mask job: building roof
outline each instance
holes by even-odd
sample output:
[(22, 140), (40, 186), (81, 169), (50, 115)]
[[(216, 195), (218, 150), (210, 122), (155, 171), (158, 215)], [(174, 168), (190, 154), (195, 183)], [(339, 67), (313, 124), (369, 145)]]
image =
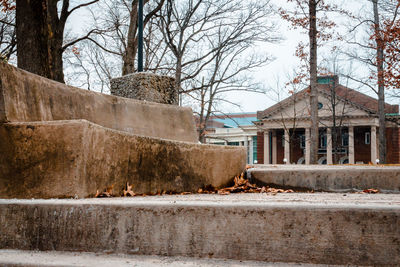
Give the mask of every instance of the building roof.
[(257, 120), (257, 113), (232, 113), (230, 114), (225, 114), (210, 116), (210, 121), (218, 122), (223, 124), (223, 127), (220, 128), (237, 128), (241, 126), (249, 126), (254, 124), (251, 122)]
[[(342, 100), (347, 102), (352, 105), (358, 108), (366, 111), (372, 115), (376, 115), (378, 111), (378, 100), (374, 98), (364, 94), (352, 89), (346, 87), (339, 84), (335, 88), (335, 92), (337, 97)], [(292, 104), (294, 99), (300, 99), (309, 96), (310, 89), (308, 87), (299, 92), (294, 94), (278, 103), (262, 111), (257, 111), (257, 119), (260, 120), (268, 117), (273, 114), (277, 112), (282, 108)], [(328, 84), (318, 84), (317, 88), (319, 93), (324, 95), (331, 96), (332, 85)], [(385, 113), (392, 113), (399, 114), (399, 105), (392, 105), (385, 103)]]

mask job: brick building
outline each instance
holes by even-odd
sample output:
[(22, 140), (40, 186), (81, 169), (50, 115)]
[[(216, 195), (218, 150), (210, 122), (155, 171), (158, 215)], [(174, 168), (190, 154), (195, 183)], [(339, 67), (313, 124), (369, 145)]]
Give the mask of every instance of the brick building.
[[(324, 76), (318, 78), (319, 124), (319, 148), (318, 152), (319, 164), (340, 164), (351, 163), (366, 164), (370, 162), (375, 163), (379, 161), (378, 145), (378, 101), (374, 98), (340, 85), (337, 76)], [(257, 128), (257, 163), (272, 164), (292, 163), (299, 164), (309, 164), (310, 130), (311, 124), (309, 106), (309, 89), (307, 88), (262, 111), (257, 112), (257, 121), (254, 122)], [(387, 158), (386, 163), (400, 163), (400, 152), (399, 109), (398, 105), (385, 104), (387, 139)]]

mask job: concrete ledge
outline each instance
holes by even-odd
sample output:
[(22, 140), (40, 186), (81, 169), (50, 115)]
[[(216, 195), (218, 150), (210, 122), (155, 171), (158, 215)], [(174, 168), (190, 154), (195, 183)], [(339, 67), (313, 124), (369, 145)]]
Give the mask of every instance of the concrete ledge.
[(64, 267), (69, 266), (78, 267), (108, 267), (112, 266), (121, 267), (158, 267), (162, 266), (177, 267), (239, 267), (243, 266), (252, 267), (276, 267), (293, 266), (316, 267), (323, 265), (284, 263), (268, 263), (256, 261), (243, 261), (233, 260), (211, 259), (205, 259), (182, 257), (150, 256), (118, 254), (119, 255), (93, 253), (75, 252), (50, 252), (32, 251), (10, 250), (0, 250), (0, 265), (3, 267), (12, 267), (21, 266), (48, 267), (52, 266), (57, 267)]
[(63, 120), (84, 119), (108, 128), (124, 131), (135, 134), (181, 141), (198, 142), (192, 110), (188, 108), (142, 101), (107, 95), (71, 87), (33, 74), (4, 63), (0, 62), (0, 122), (22, 122)]
[(127, 182), (133, 185), (133, 190), (137, 193), (155, 193), (165, 191), (183, 192), (188, 191), (197, 191), (200, 187), (211, 184), (216, 187), (224, 186), (244, 170), (246, 153), (244, 148), (222, 146), (202, 145), (185, 142), (179, 142), (133, 135), (124, 132), (108, 129), (84, 120), (75, 120), (71, 121), (36, 122), (28, 123), (7, 123), (0, 125), (0, 198), (32, 198), (85, 197), (93, 196), (97, 190), (101, 191), (114, 184), (114, 192), (120, 194)]
[(343, 192), (357, 190), (362, 190), (372, 188), (378, 189), (383, 192), (400, 193), (400, 166), (357, 166), (339, 165), (335, 166), (317, 165), (303, 166), (305, 165), (254, 165), (254, 168), (248, 170), (248, 173), (254, 181), (258, 181), (266, 184), (270, 184), (288, 187), (302, 188), (325, 191), (336, 192)]
[(397, 265), (400, 260), (400, 195), (362, 195), (292, 194), (282, 195), (251, 194), (236, 196), (217, 196), (203, 195), (114, 199), (56, 200), (0, 200), (0, 249), (12, 249), (54, 251), (80, 251), (169, 256), (180, 256), (245, 260), (254, 260), (270, 262), (295, 262), (325, 264), (386, 265)]

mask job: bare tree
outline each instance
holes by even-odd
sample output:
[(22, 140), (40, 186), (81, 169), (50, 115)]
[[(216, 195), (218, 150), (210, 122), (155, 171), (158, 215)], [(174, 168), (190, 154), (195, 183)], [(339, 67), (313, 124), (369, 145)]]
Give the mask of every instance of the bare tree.
[(3, 8), (0, 12), (0, 61), (6, 61), (10, 60), (11, 56), (15, 54), (16, 50), (16, 39), (15, 16), (15, 6), (10, 5), (7, 1), (7, 5), (3, 4)]
[(369, 74), (364, 77), (348, 77), (354, 81), (360, 83), (369, 88), (378, 95), (379, 139), (379, 159), (381, 163), (386, 163), (386, 127), (385, 104), (385, 75), (388, 63), (384, 54), (385, 47), (387, 46), (384, 28), (390, 28), (396, 22), (396, 18), (400, 7), (398, 0), (368, 0), (369, 5), (371, 12), (352, 17), (355, 25), (352, 25), (348, 30), (347, 43), (351, 45), (350, 49), (344, 52), (350, 58), (364, 64), (369, 70)]
[(268, 3), (260, 4), (250, 1), (246, 4), (236, 1), (230, 1), (226, 0), (220, 1), (193, 0), (177, 1), (168, 0), (165, 8), (160, 19), (159, 27), (173, 56), (173, 61), (170, 66), (174, 69), (175, 77), (175, 87), (181, 93), (188, 93), (198, 89), (182, 86), (184, 82), (195, 78), (207, 69), (210, 65), (215, 64), (217, 55), (227, 47), (234, 45), (241, 42), (248, 47), (249, 38), (254, 38), (250, 41), (255, 42), (272, 41), (270, 28), (264, 20), (264, 27), (261, 23), (270, 10)]
[(286, 0), (290, 3), (294, 3), (294, 8), (291, 10), (278, 9), (282, 18), (290, 22), (294, 29), (300, 28), (306, 31), (309, 37), (308, 52), (305, 52), (305, 45), (300, 43), (296, 52), (296, 54), (301, 60), (308, 59), (307, 64), (303, 64), (303, 71), (297, 79), (309, 78), (310, 94), (311, 139), (310, 156), (310, 164), (316, 164), (318, 159), (318, 139), (319, 135), (318, 120), (318, 101), (317, 78), (318, 63), (317, 56), (318, 45), (320, 45), (322, 41), (326, 41), (332, 39), (333, 35), (331, 31), (336, 25), (334, 21), (328, 18), (327, 13), (331, 12), (346, 13), (336, 5), (330, 4), (323, 0)]

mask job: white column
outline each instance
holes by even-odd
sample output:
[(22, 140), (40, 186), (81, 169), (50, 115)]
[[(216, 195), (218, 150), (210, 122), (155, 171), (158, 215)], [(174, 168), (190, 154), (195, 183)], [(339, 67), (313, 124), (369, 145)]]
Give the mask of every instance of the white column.
[(284, 131), (284, 158), (286, 158), (286, 164), (290, 164), (290, 144), (289, 129), (285, 130)]
[(332, 139), (331, 128), (327, 127), (327, 133), (326, 131), (327, 137), (327, 164), (333, 164), (332, 149)]
[(224, 145), (228, 145), (228, 141), (225, 140), (224, 143)]
[(310, 164), (310, 148), (311, 144), (310, 135), (310, 128), (305, 128), (305, 159), (305, 164), (308, 165)]
[(348, 145), (348, 152), (349, 164), (354, 164), (355, 162), (354, 139), (354, 128), (353, 126), (349, 126), (348, 129), (348, 138), (349, 136)]
[(269, 130), (268, 130), (264, 132), (264, 164), (270, 164), (270, 152), (269, 135), (270, 134)]
[(277, 141), (276, 130), (275, 130), (272, 137), (272, 164), (277, 164)]
[(244, 147), (245, 145), (246, 153), (246, 162), (249, 163), (249, 151), (248, 142), (248, 138), (249, 137), (245, 136)]
[(250, 137), (249, 146), (249, 163), (252, 164), (254, 163), (253, 154), (253, 139), (250, 135), (249, 139)]
[(371, 126), (370, 142), (371, 152), (371, 162), (372, 164), (376, 164), (377, 156), (377, 139), (376, 130), (376, 126)]

